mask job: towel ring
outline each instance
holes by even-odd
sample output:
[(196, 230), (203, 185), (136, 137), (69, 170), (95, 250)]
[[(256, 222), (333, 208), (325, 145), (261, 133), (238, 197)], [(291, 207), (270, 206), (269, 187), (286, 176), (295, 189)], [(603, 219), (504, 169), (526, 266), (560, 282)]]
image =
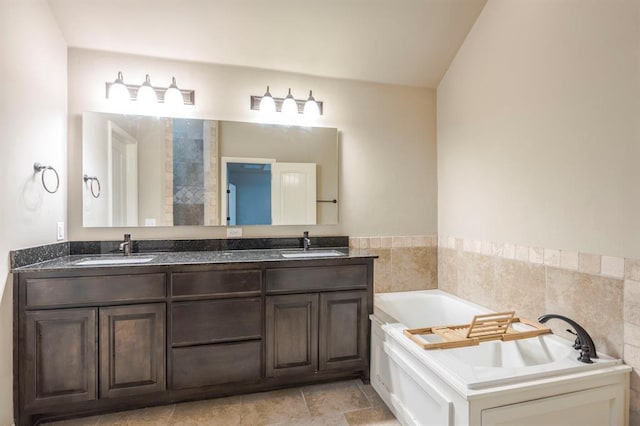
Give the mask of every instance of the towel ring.
[[(42, 172), (41, 179), (44, 189), (48, 192), (52, 194), (57, 192), (59, 188), (60, 180), (58, 172), (51, 166), (45, 166), (40, 163), (36, 162), (34, 165), (34, 173)], [(55, 189), (51, 190), (48, 188), (45, 179), (45, 175), (47, 170), (51, 170), (55, 174), (56, 182)]]
[[(90, 185), (90, 189), (92, 196), (96, 199), (100, 197), (101, 192), (101, 188), (100, 183), (97, 177), (91, 177), (84, 173), (83, 180), (86, 184), (88, 182), (86, 181), (91, 181)], [(94, 186), (94, 183), (98, 184), (97, 185), (97, 194)]]

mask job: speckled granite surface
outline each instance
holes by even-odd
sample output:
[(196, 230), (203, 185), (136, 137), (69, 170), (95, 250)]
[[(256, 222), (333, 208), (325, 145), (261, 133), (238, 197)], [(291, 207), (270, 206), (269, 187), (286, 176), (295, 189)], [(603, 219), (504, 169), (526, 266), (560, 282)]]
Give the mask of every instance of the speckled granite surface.
[[(29, 272), (39, 272), (69, 270), (97, 269), (131, 267), (140, 267), (231, 263), (297, 261), (327, 259), (326, 257), (285, 258), (282, 253), (302, 253), (302, 249), (268, 249), (266, 250), (234, 250), (212, 251), (194, 251), (155, 253), (137, 253), (127, 258), (121, 255), (67, 255), (43, 262), (18, 267), (13, 269), (14, 273)], [(373, 258), (377, 257), (366, 250), (352, 249), (345, 247), (313, 249), (310, 253), (332, 250), (339, 251), (342, 255), (329, 257), (329, 259), (362, 258)], [(78, 264), (88, 260), (98, 260), (115, 261), (111, 263), (107, 263), (99, 265), (84, 265)], [(134, 259), (150, 259), (139, 263), (116, 264), (119, 260), (135, 261)]]
[[(17, 272), (53, 271), (65, 269), (118, 268), (125, 266), (165, 266), (187, 264), (261, 262), (317, 259), (322, 257), (287, 259), (281, 254), (289, 252), (301, 252), (302, 238), (248, 238), (245, 239), (173, 240), (145, 240), (133, 241), (133, 253), (127, 264), (116, 263), (125, 257), (118, 251), (119, 241), (87, 241), (59, 243), (12, 251), (10, 256), (12, 271)], [(332, 258), (377, 257), (366, 250), (348, 250), (348, 237), (316, 237), (311, 239), (312, 247), (311, 252), (333, 249), (343, 254)], [(77, 265), (81, 261), (107, 258), (117, 262), (96, 265)], [(147, 261), (136, 263), (139, 258), (152, 259)]]

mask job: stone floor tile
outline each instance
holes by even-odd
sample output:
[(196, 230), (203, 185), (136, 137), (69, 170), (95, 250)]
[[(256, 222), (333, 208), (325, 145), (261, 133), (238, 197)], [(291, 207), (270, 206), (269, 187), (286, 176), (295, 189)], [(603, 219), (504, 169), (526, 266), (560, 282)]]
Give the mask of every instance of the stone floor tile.
[(301, 422), (309, 419), (309, 412), (303, 398), (300, 388), (296, 388), (251, 394), (242, 396), (242, 407), (241, 425), (253, 426), (292, 422)]
[(240, 396), (182, 403), (176, 405), (170, 423), (172, 425), (197, 426), (211, 425), (212, 426), (236, 426), (241, 424), (242, 408), (242, 401)]
[(372, 406), (381, 406), (385, 404), (382, 399), (373, 387), (369, 384), (365, 385), (359, 380), (356, 381), (359, 388), (364, 394), (371, 405)]
[(82, 418), (59, 421), (48, 423), (42, 423), (41, 426), (95, 426), (98, 424), (100, 416), (94, 416), (90, 417), (86, 417)]
[(279, 423), (269, 426), (348, 426), (348, 422), (342, 413), (335, 413), (311, 418), (304, 420), (298, 420), (293, 422)]
[(161, 406), (135, 410), (119, 412), (100, 416), (98, 424), (100, 426), (154, 426), (169, 425), (175, 406), (172, 405)]
[(302, 389), (307, 406), (312, 417), (333, 413), (350, 411), (372, 407), (365, 394), (359, 388), (355, 380), (350, 381), (330, 383), (306, 387)]
[(393, 426), (400, 425), (391, 411), (385, 406), (379, 406), (345, 413), (343, 413), (349, 425), (353, 426), (358, 425)]

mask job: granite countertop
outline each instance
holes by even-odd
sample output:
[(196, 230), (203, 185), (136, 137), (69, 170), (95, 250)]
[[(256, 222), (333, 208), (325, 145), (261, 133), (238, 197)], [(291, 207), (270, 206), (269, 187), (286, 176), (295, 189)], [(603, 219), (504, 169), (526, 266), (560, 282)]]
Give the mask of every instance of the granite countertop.
[[(128, 257), (118, 254), (111, 254), (89, 255), (85, 254), (61, 256), (50, 260), (18, 267), (12, 269), (13, 273), (58, 271), (65, 270), (82, 270), (95, 269), (104, 270), (108, 268), (137, 267), (186, 265), (263, 262), (274, 262), (331, 259), (366, 258), (376, 258), (377, 256), (366, 250), (358, 249), (350, 249), (346, 247), (325, 247), (316, 249), (311, 249), (309, 253), (330, 251), (334, 250), (343, 254), (329, 257), (302, 257), (290, 258), (284, 257), (282, 253), (303, 253), (302, 249), (269, 249), (247, 250), (204, 251), (151, 252), (135, 253)], [(107, 263), (84, 265), (78, 264), (88, 260), (105, 260)], [(117, 261), (123, 259), (130, 263), (108, 263), (113, 258)], [(139, 258), (152, 259), (139, 263), (135, 263)]]

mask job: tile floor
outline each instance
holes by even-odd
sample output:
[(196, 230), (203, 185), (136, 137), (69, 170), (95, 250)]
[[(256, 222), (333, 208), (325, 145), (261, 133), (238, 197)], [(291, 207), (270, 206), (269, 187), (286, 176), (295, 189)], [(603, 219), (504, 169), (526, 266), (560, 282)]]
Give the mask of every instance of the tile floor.
[(51, 426), (71, 426), (86, 425), (90, 426), (177, 425), (218, 425), (222, 426), (243, 425), (368, 425), (384, 426), (399, 424), (372, 387), (357, 380), (351, 380), (259, 393), (155, 407), (58, 422), (47, 424)]

